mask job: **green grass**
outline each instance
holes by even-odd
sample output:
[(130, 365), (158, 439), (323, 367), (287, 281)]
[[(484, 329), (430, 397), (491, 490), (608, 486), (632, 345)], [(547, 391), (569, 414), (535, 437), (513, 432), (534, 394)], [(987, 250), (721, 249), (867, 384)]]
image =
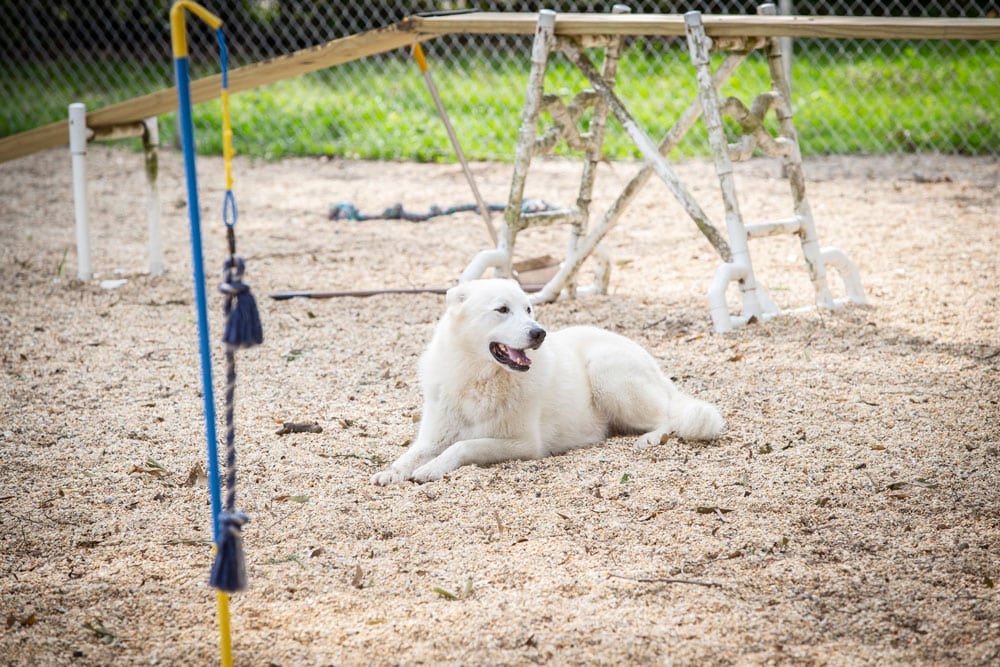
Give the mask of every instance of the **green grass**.
[[(803, 42), (797, 50), (793, 81), (796, 122), (803, 154), (877, 153), (935, 150), (954, 153), (995, 154), (1000, 151), (1000, 123), (996, 123), (993, 105), (1000, 96), (1000, 77), (996, 76), (995, 46), (989, 43), (958, 43), (953, 50), (940, 48), (940, 43), (901, 43), (841, 42), (843, 55), (833, 57)], [(417, 68), (410, 61), (386, 59), (377, 68), (372, 61), (360, 61), (232, 96), (232, 113), (237, 153), (273, 159), (299, 155), (333, 155), (368, 159), (455, 160), (450, 144)], [(450, 65), (432, 61), (432, 73), (466, 154), (472, 159), (512, 159), (527, 78), (527, 57), (519, 53), (489, 60), (481, 59)], [(628, 50), (620, 65), (618, 92), (643, 128), (658, 140), (695, 94), (693, 73), (684, 50), (663, 47), (659, 54), (637, 48)], [(38, 106), (37, 117), (61, 118), (73, 91), (71, 86), (52, 87), (55, 75), (40, 67), (16, 82), (16, 94)], [(738, 96), (748, 104), (754, 95), (767, 89), (766, 63), (754, 54), (721, 93)], [(221, 153), (219, 103), (199, 105), (193, 113), (200, 152)], [(579, 73), (560, 56), (550, 61), (545, 90), (562, 93), (566, 101), (585, 84)], [(639, 157), (634, 147), (614, 121), (610, 121), (604, 153), (612, 159)], [(699, 123), (673, 156), (707, 155), (707, 141)], [(23, 130), (10, 120), (13, 114), (0, 103), (0, 134)], [(110, 95), (83, 95), (91, 109), (115, 101)], [(173, 115), (161, 123), (164, 141), (174, 140)], [(147, 68), (141, 75), (155, 81), (163, 78), (162, 68)], [(78, 75), (76, 88), (88, 89), (93, 76)], [(127, 95), (117, 91), (118, 100), (137, 93), (126, 85)], [(136, 81), (135, 72), (122, 80)]]

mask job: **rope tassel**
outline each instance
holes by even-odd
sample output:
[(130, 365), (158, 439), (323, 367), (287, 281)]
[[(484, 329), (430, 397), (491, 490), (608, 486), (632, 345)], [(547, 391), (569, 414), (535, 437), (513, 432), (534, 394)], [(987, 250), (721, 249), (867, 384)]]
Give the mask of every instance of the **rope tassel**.
[(249, 517), (241, 512), (237, 511), (232, 512), (226, 511), (219, 516), (220, 526), (220, 537), (217, 547), (216, 557), (210, 574), (209, 585), (223, 592), (232, 593), (246, 590), (248, 583), (242, 543), (242, 526), (249, 521)]
[(222, 341), (228, 346), (239, 348), (251, 347), (263, 343), (263, 332), (257, 303), (248, 286), (243, 281), (245, 263), (241, 257), (233, 255), (226, 260), (223, 269), (224, 281), (219, 287), (219, 291), (227, 297), (224, 304), (225, 324)]

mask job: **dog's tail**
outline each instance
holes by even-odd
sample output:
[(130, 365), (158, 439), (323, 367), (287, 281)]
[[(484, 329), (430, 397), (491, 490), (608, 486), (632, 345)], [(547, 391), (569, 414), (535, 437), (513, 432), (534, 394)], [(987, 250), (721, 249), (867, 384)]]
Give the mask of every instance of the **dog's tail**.
[(717, 438), (722, 432), (725, 426), (724, 418), (714, 405), (679, 392), (673, 398), (670, 405), (672, 431), (678, 436), (686, 439), (697, 440), (711, 440)]

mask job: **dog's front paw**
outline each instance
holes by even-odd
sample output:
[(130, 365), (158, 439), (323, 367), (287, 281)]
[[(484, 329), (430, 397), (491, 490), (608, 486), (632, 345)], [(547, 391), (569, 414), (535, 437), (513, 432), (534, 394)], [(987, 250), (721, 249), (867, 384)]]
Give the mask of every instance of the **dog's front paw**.
[(446, 469), (437, 463), (436, 459), (424, 465), (419, 467), (413, 472), (412, 477), (414, 482), (423, 483), (440, 480), (451, 469)]
[(375, 474), (370, 479), (371, 485), (385, 486), (391, 484), (400, 482), (405, 480), (405, 476), (403, 472), (395, 468), (390, 467), (390, 468)]

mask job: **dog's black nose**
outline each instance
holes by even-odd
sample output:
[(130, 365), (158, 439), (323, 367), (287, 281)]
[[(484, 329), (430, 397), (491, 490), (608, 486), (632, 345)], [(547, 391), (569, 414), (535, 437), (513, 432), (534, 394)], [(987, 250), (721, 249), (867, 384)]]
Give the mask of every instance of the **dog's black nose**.
[(546, 336), (546, 331), (539, 327), (534, 327), (528, 331), (528, 336), (534, 346), (540, 345), (544, 340)]

